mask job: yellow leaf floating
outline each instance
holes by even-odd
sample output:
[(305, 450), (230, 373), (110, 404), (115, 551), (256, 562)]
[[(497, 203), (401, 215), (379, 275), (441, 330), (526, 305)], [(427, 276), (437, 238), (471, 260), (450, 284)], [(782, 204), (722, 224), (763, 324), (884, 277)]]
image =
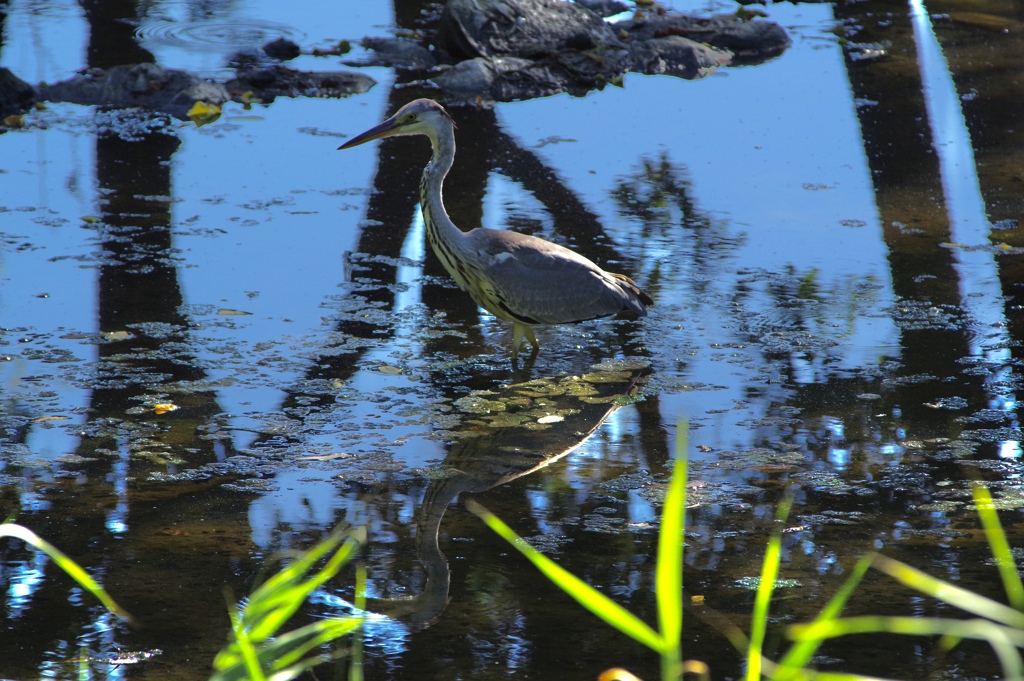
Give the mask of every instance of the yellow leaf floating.
[(8, 128), (15, 129), (24, 127), (25, 123), (25, 120), (23, 116), (19, 114), (16, 114), (5, 117), (3, 120), (3, 125)]
[(256, 96), (252, 90), (250, 90), (243, 93), (239, 98), (243, 104), (243, 108), (247, 111), (251, 110), (252, 106), (254, 103), (258, 104), (263, 102), (263, 100)]
[(190, 110), (186, 114), (198, 127), (215, 121), (221, 116), (221, 109), (218, 105), (197, 101)]
[(603, 671), (598, 678), (598, 681), (640, 681), (640, 679), (626, 670), (621, 668), (613, 668)]
[(154, 405), (154, 410), (157, 415), (162, 414), (173, 411), (178, 410), (179, 406), (175, 404), (171, 403), (159, 403)]

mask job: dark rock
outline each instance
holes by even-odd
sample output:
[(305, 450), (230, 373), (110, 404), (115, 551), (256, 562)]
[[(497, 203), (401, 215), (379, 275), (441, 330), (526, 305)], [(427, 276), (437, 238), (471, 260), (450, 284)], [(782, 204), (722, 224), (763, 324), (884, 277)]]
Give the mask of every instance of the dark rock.
[(431, 50), (406, 39), (365, 39), (362, 44), (375, 52), (373, 64), (425, 70), (453, 59), (460, 63), (431, 78), (449, 103), (524, 99), (564, 92), (579, 94), (617, 82), (629, 71), (694, 79), (705, 77), (719, 66), (760, 62), (778, 55), (791, 43), (781, 25), (761, 20), (749, 11), (742, 17), (731, 15), (698, 18), (664, 11), (608, 25), (600, 15), (626, 8), (615, 0), (448, 0), (441, 15)]
[(449, 0), (444, 8), (438, 33), (439, 42), (450, 53), (461, 58), (512, 56), (530, 58), (547, 55), (567, 50), (588, 50), (600, 47), (623, 47), (610, 27), (596, 14), (577, 4), (558, 0)]
[(231, 98), (223, 85), (201, 79), (185, 71), (164, 68), (152, 63), (141, 64), (117, 66), (107, 69), (91, 69), (68, 80), (50, 85), (40, 85), (39, 97), (45, 100), (120, 108), (138, 107), (165, 112), (183, 119), (188, 110), (198, 101), (220, 105)]
[(729, 63), (731, 53), (722, 51), (680, 36), (668, 36), (663, 38), (657, 38), (635, 42), (632, 46), (632, 71), (654, 75), (663, 74), (688, 79), (697, 79), (705, 77), (718, 67)]
[(310, 72), (298, 71), (281, 66), (238, 71), (235, 78), (227, 82), (224, 86), (233, 97), (238, 97), (251, 90), (253, 97), (265, 103), (269, 103), (279, 96), (292, 97), (307, 97), (334, 98), (367, 91), (377, 83), (371, 78), (362, 74), (345, 71), (325, 72)]
[(118, 66), (106, 70), (91, 69), (68, 80), (47, 86), (40, 86), (39, 99), (116, 108), (138, 107), (167, 113), (184, 120), (188, 111), (199, 101), (220, 106), (232, 99), (240, 99), (247, 94), (246, 101), (270, 102), (277, 96), (300, 97), (338, 97), (366, 91), (376, 83), (373, 79), (365, 75), (348, 72), (300, 72), (281, 66), (240, 69), (232, 80), (222, 84), (201, 79), (187, 72), (165, 68), (149, 63)]
[(733, 64), (747, 64), (758, 63), (779, 55), (789, 46), (791, 41), (783, 28), (774, 22), (757, 20), (748, 21), (740, 19), (734, 15), (721, 15), (703, 18), (677, 14), (649, 15), (641, 19), (630, 19), (614, 24), (621, 37), (636, 41), (641, 41), (672, 36), (684, 37), (699, 43), (704, 43), (733, 53)]
[(8, 69), (0, 67), (0, 119), (12, 115), (22, 113), (29, 109), (36, 101), (36, 92), (33, 87), (16, 76)]
[(368, 61), (361, 62), (359, 66), (385, 66), (418, 70), (424, 70), (437, 66), (437, 60), (433, 52), (424, 46), (410, 40), (399, 38), (380, 38), (366, 37), (361, 42), (362, 46), (373, 51), (375, 57)]
[(301, 53), (299, 46), (294, 42), (283, 37), (280, 37), (275, 40), (269, 42), (262, 46), (263, 52), (269, 57), (278, 61), (287, 61), (298, 57)]
[(276, 60), (272, 59), (264, 52), (260, 49), (256, 48), (247, 48), (238, 51), (230, 56), (227, 61), (227, 66), (237, 69), (251, 69), (267, 67), (276, 65)]
[(565, 79), (552, 72), (549, 66), (527, 59), (512, 57), (485, 58), (481, 57), (460, 62), (430, 80), (443, 89), (448, 100), (454, 102), (474, 102), (479, 99), (486, 103), (548, 96), (566, 91)]

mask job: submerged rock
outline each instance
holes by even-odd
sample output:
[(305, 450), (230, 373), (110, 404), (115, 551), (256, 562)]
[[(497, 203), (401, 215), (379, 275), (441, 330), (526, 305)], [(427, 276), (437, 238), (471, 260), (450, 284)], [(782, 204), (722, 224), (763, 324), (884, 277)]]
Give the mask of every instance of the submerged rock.
[(219, 105), (230, 99), (227, 89), (223, 85), (201, 79), (185, 71), (164, 68), (152, 63), (117, 66), (108, 69), (90, 69), (70, 79), (50, 85), (40, 85), (39, 97), (45, 100), (119, 108), (137, 107), (165, 112), (183, 119), (188, 110), (198, 101)]
[(0, 67), (0, 119), (26, 111), (33, 105), (36, 99), (36, 94), (32, 86), (19, 78), (6, 68)]
[(424, 70), (437, 66), (438, 60), (434, 53), (428, 48), (414, 41), (397, 38), (366, 37), (361, 41), (361, 45), (374, 53), (374, 58), (357, 64), (345, 62), (349, 65), (368, 66), (385, 66), (400, 68)]
[(251, 92), (250, 101), (257, 99), (265, 103), (271, 102), (278, 96), (299, 97), (337, 98), (368, 91), (376, 83), (373, 79), (362, 74), (347, 71), (313, 72), (298, 71), (282, 66), (242, 70), (236, 71), (236, 77), (224, 84), (234, 99)]
[(249, 102), (271, 102), (276, 96), (299, 97), (340, 97), (366, 91), (376, 83), (371, 77), (351, 72), (303, 72), (281, 66), (265, 66), (240, 68), (233, 79), (223, 83), (202, 79), (186, 71), (167, 69), (151, 62), (113, 67), (109, 69), (91, 69), (70, 79), (51, 85), (40, 85), (38, 95), (40, 99), (114, 108), (140, 108), (168, 113), (174, 117), (185, 119), (190, 109), (198, 102), (219, 106), (230, 100)]
[(704, 78), (720, 66), (758, 62), (778, 55), (791, 43), (784, 29), (773, 22), (727, 15), (701, 18), (668, 12), (608, 24), (601, 15), (619, 9), (618, 5), (600, 6), (600, 13), (589, 9), (587, 4), (562, 0), (449, 0), (441, 15), (433, 41), (427, 45), (404, 39), (365, 39), (363, 45), (376, 52), (374, 64), (428, 70), (433, 59), (442, 73), (429, 75), (429, 80), (443, 91), (443, 99), (449, 103), (506, 101), (533, 98), (565, 92), (579, 95), (612, 84), (620, 84), (626, 73), (664, 74), (689, 79)]
[(662, 39), (675, 36), (731, 53), (733, 57), (731, 63), (735, 65), (760, 63), (781, 53), (792, 43), (784, 28), (774, 22), (759, 20), (745, 20), (733, 14), (708, 17), (698, 17), (673, 13), (631, 19), (613, 24), (620, 31), (620, 35), (628, 36), (630, 41), (644, 41)]
[(269, 57), (278, 61), (286, 61), (297, 58), (301, 53), (300, 47), (293, 41), (283, 37), (278, 38), (263, 45), (261, 50)]
[(729, 62), (729, 57), (712, 47), (678, 36), (668, 36), (663, 38), (638, 41), (632, 45), (632, 66), (630, 70), (651, 75), (671, 75), (686, 79), (698, 79), (707, 75), (718, 67)]
[(449, 0), (445, 5), (438, 34), (438, 43), (455, 56), (465, 59), (479, 57), (517, 56), (526, 58), (543, 57), (568, 50), (589, 50), (599, 47), (625, 49), (609, 25), (593, 12), (580, 5), (562, 0)]

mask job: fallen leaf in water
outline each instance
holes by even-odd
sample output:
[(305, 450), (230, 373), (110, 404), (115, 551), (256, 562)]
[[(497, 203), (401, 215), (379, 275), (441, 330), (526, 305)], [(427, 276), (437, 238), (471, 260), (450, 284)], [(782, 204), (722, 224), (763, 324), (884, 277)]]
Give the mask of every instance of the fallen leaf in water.
[(705, 595), (692, 595), (691, 598), (691, 603), (694, 605), (703, 605), (705, 601)]
[(3, 119), (3, 124), (5, 127), (14, 129), (23, 127), (25, 122), (23, 116), (18, 114), (8, 116)]
[(175, 404), (171, 403), (159, 403), (154, 405), (154, 410), (156, 414), (163, 414), (169, 412), (178, 410), (179, 406)]
[(129, 331), (121, 330), (119, 331), (112, 331), (103, 333), (104, 339), (110, 341), (117, 341), (126, 340), (132, 337)]
[(198, 127), (215, 121), (221, 116), (221, 109), (218, 105), (197, 101), (190, 110), (186, 114)]
[(379, 372), (392, 375), (398, 375), (403, 373), (403, 370), (399, 367), (388, 365), (382, 365), (377, 368)]
[(626, 670), (621, 668), (613, 668), (604, 671), (599, 676), (597, 681), (641, 681), (640, 679)]
[(538, 423), (543, 424), (555, 423), (559, 422), (564, 421), (564, 417), (560, 415), (548, 415), (542, 417), (537, 420)]
[(244, 311), (226, 308), (222, 308), (217, 311), (217, 315), (228, 316), (251, 316), (252, 313)]

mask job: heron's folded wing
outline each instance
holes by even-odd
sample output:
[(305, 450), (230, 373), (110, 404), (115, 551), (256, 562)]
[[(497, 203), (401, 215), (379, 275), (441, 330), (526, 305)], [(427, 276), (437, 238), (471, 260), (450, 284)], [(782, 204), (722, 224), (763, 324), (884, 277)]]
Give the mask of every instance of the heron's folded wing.
[(576, 322), (612, 315), (626, 309), (634, 309), (630, 296), (613, 277), (582, 256), (554, 244), (536, 239), (524, 242), (517, 239), (506, 244), (496, 253), (492, 253), (483, 271), (491, 287), (504, 304), (507, 312), (527, 323), (554, 324)]

